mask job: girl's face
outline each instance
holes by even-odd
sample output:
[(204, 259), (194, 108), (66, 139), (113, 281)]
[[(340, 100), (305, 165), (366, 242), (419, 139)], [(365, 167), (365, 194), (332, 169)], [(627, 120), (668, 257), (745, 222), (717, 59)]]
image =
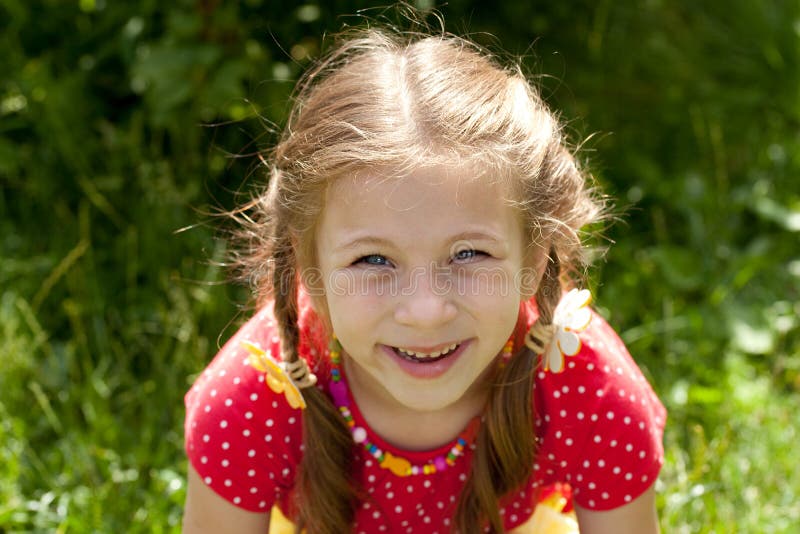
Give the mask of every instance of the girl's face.
[(520, 277), (528, 274), (521, 213), (506, 202), (506, 186), (476, 175), (474, 167), (421, 167), (405, 178), (386, 178), (377, 174), (337, 180), (328, 192), (324, 211), (316, 232), (317, 256), (331, 324), (343, 348), (351, 387), (366, 395), (376, 395), (389, 404), (420, 411), (436, 411), (466, 398), (483, 395), (482, 379), (508, 340), (516, 324), (521, 298)]

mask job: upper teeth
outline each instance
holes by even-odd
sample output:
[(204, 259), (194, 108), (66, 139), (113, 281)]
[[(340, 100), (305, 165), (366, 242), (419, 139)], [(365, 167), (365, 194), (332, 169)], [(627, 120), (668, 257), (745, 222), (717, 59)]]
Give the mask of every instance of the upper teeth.
[(447, 353), (455, 349), (458, 345), (458, 343), (455, 343), (437, 352), (427, 353), (417, 352), (404, 349), (398, 348), (399, 351), (410, 356), (418, 358), (434, 358)]

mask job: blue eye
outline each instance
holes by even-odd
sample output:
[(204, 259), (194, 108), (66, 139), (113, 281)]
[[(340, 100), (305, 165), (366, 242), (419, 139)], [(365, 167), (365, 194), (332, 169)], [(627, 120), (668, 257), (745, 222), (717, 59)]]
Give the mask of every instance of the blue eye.
[(476, 259), (481, 256), (485, 256), (486, 253), (478, 250), (470, 249), (465, 249), (459, 251), (454, 254), (454, 260), (458, 262), (469, 262)]
[(388, 259), (384, 256), (377, 254), (370, 254), (362, 257), (355, 261), (356, 264), (360, 263), (364, 263), (368, 265), (375, 266), (382, 266), (389, 265)]

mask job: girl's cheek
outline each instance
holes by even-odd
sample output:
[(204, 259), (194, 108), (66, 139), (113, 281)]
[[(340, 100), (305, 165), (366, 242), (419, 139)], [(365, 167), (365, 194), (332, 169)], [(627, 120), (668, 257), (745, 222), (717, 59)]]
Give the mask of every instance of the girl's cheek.
[(400, 289), (397, 282), (397, 277), (390, 272), (383, 272), (383, 270), (359, 269), (346, 269), (348, 270), (335, 271), (330, 275), (327, 286), (331, 296), (338, 298), (345, 298), (368, 299), (395, 295)]
[(510, 270), (496, 267), (461, 268), (453, 278), (453, 285), (458, 295), (470, 300), (475, 299), (504, 300), (510, 297), (518, 298), (520, 294), (520, 285), (517, 274)]

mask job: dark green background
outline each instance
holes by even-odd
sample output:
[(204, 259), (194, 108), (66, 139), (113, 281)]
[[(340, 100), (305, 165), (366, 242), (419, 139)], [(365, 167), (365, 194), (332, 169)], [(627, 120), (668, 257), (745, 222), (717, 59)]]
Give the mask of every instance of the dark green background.
[[(273, 140), (287, 112), (293, 80), (320, 50), (323, 34), (395, 13), (373, 8), (353, 17), (367, 3), (215, 2), (14, 1), (0, 0), (0, 531), (145, 532), (177, 531), (183, 497), (182, 396), (192, 379), (247, 313), (248, 289), (226, 284), (226, 219), (213, 214), (233, 207), (264, 178), (254, 154)], [(617, 219), (594, 244), (609, 251), (589, 272), (598, 307), (618, 329), (671, 412), (666, 438), (667, 463), (659, 484), (662, 525), (667, 532), (787, 532), (800, 521), (800, 484), (795, 455), (800, 423), (800, 239), (800, 5), (795, 1), (487, 2), (455, 0), (439, 8), (450, 29), (523, 61), (548, 102), (560, 111), (572, 139), (603, 189), (615, 199)]]

